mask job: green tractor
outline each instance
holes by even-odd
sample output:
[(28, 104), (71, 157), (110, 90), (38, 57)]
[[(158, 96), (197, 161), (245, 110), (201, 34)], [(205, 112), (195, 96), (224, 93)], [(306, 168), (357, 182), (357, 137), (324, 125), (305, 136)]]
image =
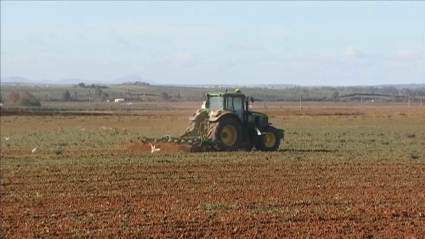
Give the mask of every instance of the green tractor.
[(217, 143), (215, 147), (220, 151), (252, 150), (254, 147), (258, 150), (265, 151), (275, 151), (279, 149), (280, 143), (284, 136), (284, 130), (273, 127), (269, 121), (267, 115), (257, 112), (250, 111), (250, 103), (254, 102), (253, 97), (247, 97), (238, 90), (233, 93), (227, 93), (227, 89), (225, 93), (210, 93), (206, 94), (206, 100), (202, 106), (193, 116), (189, 117), (190, 121), (185, 133), (180, 138), (185, 138), (199, 136)]

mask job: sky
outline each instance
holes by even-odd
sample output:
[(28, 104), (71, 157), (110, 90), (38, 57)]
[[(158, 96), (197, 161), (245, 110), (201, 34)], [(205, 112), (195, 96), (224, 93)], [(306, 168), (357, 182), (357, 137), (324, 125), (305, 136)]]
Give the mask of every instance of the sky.
[(20, 76), (36, 81), (43, 80), (57, 80), (73, 78), (109, 82), (127, 75), (138, 75), (144, 79), (160, 84), (233, 84), (242, 85), (265, 84), (328, 85), (338, 86), (425, 83), (425, 2), (415, 1), (398, 2), (394, 1), (332, 1), (326, 2), (310, 1), (233, 1), (59, 1), (1, 1), (1, 77)]

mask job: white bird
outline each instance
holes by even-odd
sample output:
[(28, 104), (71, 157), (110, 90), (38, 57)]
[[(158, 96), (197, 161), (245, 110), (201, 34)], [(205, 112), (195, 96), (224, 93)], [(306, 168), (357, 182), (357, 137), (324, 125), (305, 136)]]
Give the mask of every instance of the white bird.
[(159, 149), (161, 148), (156, 148), (154, 144), (153, 146), (151, 143), (149, 143), (151, 147), (151, 153), (153, 153), (161, 150)]
[(6, 137), (5, 138), (6, 141), (10, 139), (10, 136)]
[(37, 152), (37, 148), (34, 148), (32, 151), (32, 153), (36, 153)]

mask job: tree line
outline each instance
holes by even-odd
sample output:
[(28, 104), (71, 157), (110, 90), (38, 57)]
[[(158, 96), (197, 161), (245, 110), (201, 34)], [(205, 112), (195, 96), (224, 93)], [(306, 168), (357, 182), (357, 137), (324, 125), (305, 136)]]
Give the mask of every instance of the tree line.
[[(4, 100), (0, 93), (0, 100), (26, 106), (37, 105), (41, 102), (55, 101), (58, 102), (99, 102), (112, 101), (116, 98), (123, 98), (127, 101), (201, 101), (205, 99), (205, 95), (209, 92), (224, 92), (226, 88), (202, 88), (180, 87), (161, 86), (135, 87), (110, 87), (91, 85), (87, 85), (81, 83), (73, 87), (41, 88), (32, 88), (33, 90), (26, 89), (21, 91), (15, 90), (21, 88), (9, 89), (2, 89), (1, 94), (6, 95)], [(257, 101), (343, 101), (360, 100), (359, 96), (364, 96), (364, 98), (376, 98), (387, 101), (417, 101), (425, 97), (425, 88), (421, 88), (411, 89), (407, 88), (399, 89), (390, 87), (295, 87), (280, 89), (261, 87), (254, 88), (242, 87), (239, 89), (246, 95), (251, 96)], [(230, 93), (236, 89), (228, 89)]]

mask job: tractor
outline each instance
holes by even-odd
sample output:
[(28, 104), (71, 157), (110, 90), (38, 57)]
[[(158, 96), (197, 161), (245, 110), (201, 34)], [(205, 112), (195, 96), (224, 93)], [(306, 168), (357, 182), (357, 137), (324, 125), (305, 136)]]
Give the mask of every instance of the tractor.
[(275, 151), (279, 149), (280, 143), (284, 136), (284, 130), (273, 127), (268, 120), (268, 116), (262, 113), (251, 111), (251, 107), (250, 103), (254, 103), (254, 98), (246, 96), (238, 89), (233, 93), (224, 92), (222, 93), (210, 93), (206, 94), (206, 99), (201, 107), (193, 115), (189, 117), (190, 122), (185, 132), (180, 138), (185, 139), (192, 137), (202, 137), (212, 142), (216, 142), (215, 148), (219, 151), (230, 151), (245, 150), (249, 151), (254, 148), (261, 151)]

